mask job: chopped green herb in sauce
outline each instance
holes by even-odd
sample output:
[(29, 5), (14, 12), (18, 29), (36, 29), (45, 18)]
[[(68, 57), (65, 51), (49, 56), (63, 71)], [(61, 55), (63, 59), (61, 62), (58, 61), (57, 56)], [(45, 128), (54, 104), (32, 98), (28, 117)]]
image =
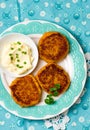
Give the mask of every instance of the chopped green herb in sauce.
[(18, 48), (18, 51), (21, 51), (21, 48)]
[(19, 68), (23, 68), (23, 66), (19, 66)]
[(16, 54), (16, 58), (20, 57), (19, 56), (19, 54)]
[(18, 74), (22, 74), (26, 72), (33, 67), (33, 63), (32, 65), (33, 60), (32, 60), (33, 58), (32, 53), (32, 49), (27, 45), (19, 41), (14, 41), (14, 42), (9, 44), (11, 45), (7, 47), (6, 45), (5, 47), (3, 55), (2, 53), (3, 58), (5, 55), (5, 59), (1, 61), (3, 65), (4, 65), (8, 64), (7, 65), (6, 67), (9, 71), (14, 72)]
[(18, 41), (17, 44), (21, 45), (21, 42)]
[(19, 67), (19, 64), (18, 64), (15, 66)]
[(11, 46), (11, 50), (14, 50), (13, 46), (12, 48)]
[(23, 68), (23, 66), (21, 66), (18, 64), (15, 65), (19, 68)]
[(10, 57), (12, 61), (13, 59), (12, 55), (11, 57)]
[(27, 54), (27, 52), (23, 51), (22, 50), (22, 54)]
[(25, 64), (27, 64), (26, 60), (24, 63)]
[(9, 56), (10, 56), (14, 55), (10, 53)]
[(17, 58), (17, 62), (20, 62), (19, 58), (18, 60)]

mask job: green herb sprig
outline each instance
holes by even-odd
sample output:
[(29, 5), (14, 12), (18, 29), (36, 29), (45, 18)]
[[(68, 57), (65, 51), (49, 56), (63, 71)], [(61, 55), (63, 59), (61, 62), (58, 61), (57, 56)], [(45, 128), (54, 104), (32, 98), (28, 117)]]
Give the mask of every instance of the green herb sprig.
[(52, 96), (48, 95), (47, 96), (45, 100), (45, 103), (48, 104), (53, 104), (55, 102)]
[(50, 105), (51, 104), (55, 103), (55, 99), (54, 101), (53, 96), (58, 96), (59, 92), (58, 91), (60, 88), (60, 84), (55, 84), (54, 87), (52, 87), (51, 86), (50, 91), (52, 94), (47, 95), (46, 100), (45, 98), (45, 103)]

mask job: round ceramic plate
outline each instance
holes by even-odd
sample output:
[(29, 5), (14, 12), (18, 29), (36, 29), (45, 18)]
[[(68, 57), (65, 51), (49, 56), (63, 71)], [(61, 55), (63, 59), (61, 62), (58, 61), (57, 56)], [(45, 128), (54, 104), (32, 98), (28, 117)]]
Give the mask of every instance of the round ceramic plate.
[[(45, 119), (50, 118), (62, 113), (63, 112), (68, 109), (73, 105), (80, 95), (84, 87), (86, 79), (86, 74), (87, 70), (86, 68), (86, 64), (83, 52), (76, 39), (67, 31), (63, 28), (57, 25), (46, 21), (41, 21), (35, 20), (33, 21), (23, 22), (15, 25), (11, 27), (2, 33), (1, 36), (5, 35), (6, 34), (14, 32), (26, 34), (27, 35), (34, 40), (37, 45), (38, 43), (38, 41), (43, 33), (49, 31), (57, 31), (65, 35), (69, 41), (70, 45), (70, 51), (66, 58), (61, 62), (58, 62), (58, 64), (62, 66), (69, 74), (70, 75), (71, 83), (69, 88), (66, 92), (59, 96), (60, 97), (55, 98), (56, 102), (54, 104), (50, 105), (45, 104), (44, 101), (46, 94), (44, 91), (42, 94), (42, 98), (41, 102), (37, 105), (32, 107), (24, 108), (22, 108), (13, 101), (15, 100), (12, 99), (9, 87), (9, 84), (12, 82), (13, 78), (3, 73), (1, 73), (0, 86), (0, 103), (5, 109), (14, 114), (21, 117), (29, 119)], [(40, 68), (46, 64), (47, 63), (39, 59), (39, 62), (36, 68), (33, 72), (34, 76)]]

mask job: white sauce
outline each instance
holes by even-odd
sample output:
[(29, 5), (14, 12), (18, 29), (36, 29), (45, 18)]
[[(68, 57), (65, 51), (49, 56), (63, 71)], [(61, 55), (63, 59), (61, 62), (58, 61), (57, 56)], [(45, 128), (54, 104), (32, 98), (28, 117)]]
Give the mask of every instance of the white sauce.
[(32, 65), (33, 59), (32, 55), (32, 51), (30, 47), (27, 47), (29, 46), (25, 44), (20, 42), (14, 42), (16, 43), (12, 43), (4, 46), (3, 53), (2, 51), (1, 62), (2, 66), (6, 68), (8, 71), (13, 72), (17, 74), (21, 74), (25, 73), (25, 72), (33, 67)]

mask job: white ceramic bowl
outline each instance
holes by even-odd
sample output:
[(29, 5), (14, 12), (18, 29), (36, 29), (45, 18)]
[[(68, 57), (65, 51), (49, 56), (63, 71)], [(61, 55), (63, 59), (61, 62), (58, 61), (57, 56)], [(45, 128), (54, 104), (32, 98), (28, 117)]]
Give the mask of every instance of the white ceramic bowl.
[[(38, 50), (36, 45), (33, 40), (29, 37), (23, 34), (17, 33), (9, 33), (11, 34), (7, 34), (1, 37), (0, 40), (0, 72), (3, 72), (7, 74), (12, 77), (22, 77), (29, 74), (30, 73), (34, 70), (38, 62), (38, 56), (39, 58), (38, 51)], [(22, 43), (26, 44), (31, 48), (32, 52), (32, 56), (34, 59), (32, 63), (32, 65), (33, 67), (29, 70), (22, 74), (17, 74), (9, 71), (4, 67), (2, 66), (1, 61), (1, 56), (3, 49), (7, 43), (8, 44), (15, 42), (19, 42), (18, 41)], [(3, 59), (4, 61), (4, 56)]]

